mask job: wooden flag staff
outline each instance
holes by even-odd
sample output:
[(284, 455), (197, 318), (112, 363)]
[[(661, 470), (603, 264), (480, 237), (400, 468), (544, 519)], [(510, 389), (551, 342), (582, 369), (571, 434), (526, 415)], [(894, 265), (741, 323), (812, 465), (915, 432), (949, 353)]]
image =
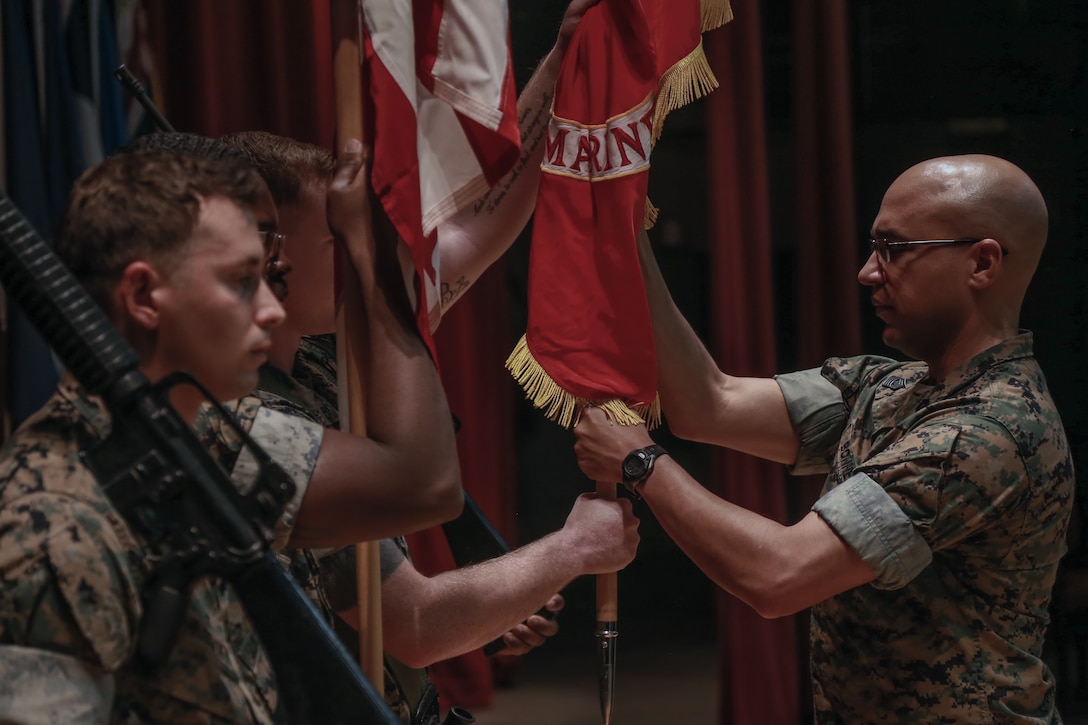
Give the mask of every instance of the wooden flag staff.
[[(362, 361), (366, 359), (368, 333), (362, 311), (362, 299), (357, 276), (347, 253), (341, 248), (338, 256), (336, 321), (338, 385), (341, 429), (356, 435), (366, 436), (366, 421)], [(336, 117), (336, 138), (337, 152), (347, 139), (364, 139), (361, 23), (358, 0), (330, 0), (330, 14)], [(379, 549), (378, 542), (364, 542), (356, 545), (360, 664), (364, 673), (379, 692), (384, 692)]]

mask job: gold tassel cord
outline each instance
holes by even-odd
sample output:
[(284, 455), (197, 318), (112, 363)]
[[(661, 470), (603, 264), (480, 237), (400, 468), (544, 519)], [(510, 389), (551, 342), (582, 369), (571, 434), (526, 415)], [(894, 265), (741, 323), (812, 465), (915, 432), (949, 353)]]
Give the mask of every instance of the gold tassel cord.
[(506, 367), (521, 386), (534, 407), (543, 411), (546, 417), (565, 428), (571, 428), (575, 420), (576, 398), (565, 391), (546, 373), (532, 355), (523, 335), (506, 361)]
[(656, 396), (652, 403), (629, 405), (617, 399), (588, 399), (572, 395), (556, 383), (535, 359), (527, 345), (526, 339), (523, 335), (506, 361), (506, 367), (514, 378), (522, 387), (533, 406), (542, 411), (547, 418), (568, 429), (576, 424), (581, 410), (588, 406), (598, 407), (605, 411), (611, 421), (621, 425), (631, 425), (645, 423), (650, 430), (660, 425), (661, 417), (660, 401)]
[(718, 82), (713, 73), (706, 57), (701, 41), (690, 53), (666, 71), (659, 81), (659, 88), (654, 113), (652, 139), (654, 143), (660, 138), (665, 118), (674, 110), (706, 95), (718, 87)]
[(733, 19), (733, 13), (729, 0), (701, 0), (701, 14), (702, 30), (705, 32), (720, 27)]
[(657, 221), (659, 214), (659, 210), (648, 197), (646, 200), (645, 207), (643, 227), (644, 230), (651, 230)]

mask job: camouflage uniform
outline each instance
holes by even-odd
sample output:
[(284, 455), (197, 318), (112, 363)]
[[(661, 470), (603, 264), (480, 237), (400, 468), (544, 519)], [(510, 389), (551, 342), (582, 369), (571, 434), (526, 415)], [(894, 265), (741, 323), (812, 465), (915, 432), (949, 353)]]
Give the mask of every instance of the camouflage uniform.
[[(62, 380), (55, 395), (11, 437), (0, 456), (0, 684), (0, 716), (47, 722), (46, 711), (58, 722), (276, 723), (284, 720), (272, 668), (232, 588), (218, 580), (206, 579), (196, 582), (176, 643), (166, 661), (154, 671), (133, 661), (143, 609), (141, 595), (150, 572), (143, 547), (79, 458), (80, 451), (92, 447), (110, 432), (110, 416), (98, 399), (85, 393), (70, 376)], [(254, 428), (285, 430), (286, 423), (263, 415)], [(285, 537), (301, 492), (279, 528)], [(297, 426), (289, 436), (306, 438)]]
[(1022, 333), (977, 355), (938, 384), (929, 379), (926, 365), (872, 357), (829, 359), (822, 368), (778, 377), (802, 445), (794, 473), (830, 472), (815, 510), (872, 567), (877, 579), (818, 604), (812, 610), (811, 655), (816, 723), (1058, 723), (1052, 674), (1041, 659), (1051, 591), (1064, 543), (1074, 487), (1072, 464), (1062, 424), (1032, 352), (1030, 333)]
[[(266, 409), (297, 418), (305, 419), (324, 428), (328, 427), (325, 419), (320, 413), (312, 392), (301, 386), (281, 369), (267, 362), (259, 371), (258, 388), (252, 396)], [(314, 603), (328, 625), (336, 629), (339, 621), (326, 597), (320, 578), (320, 569), (315, 554), (308, 549), (282, 548), (276, 551), (277, 558), (303, 591)], [(231, 471), (235, 461), (229, 458), (220, 462)]]
[[(288, 414), (304, 417), (326, 427), (338, 427), (335, 335), (302, 337), (291, 375), (270, 364), (262, 366), (256, 395), (267, 408)], [(358, 633), (336, 616), (336, 612), (352, 608), (357, 602), (355, 546), (331, 550), (281, 552), (281, 560), (324, 614), (346, 648), (358, 658)], [(385, 701), (404, 725), (438, 725), (439, 717), (435, 688), (426, 675), (426, 671), (409, 667), (386, 655), (384, 659)], [(381, 576), (383, 581), (409, 557), (404, 538), (398, 537), (380, 542)]]
[[(313, 554), (307, 550), (286, 547), (290, 523), (307, 484), (318, 454), (325, 426), (299, 416), (289, 407), (268, 404), (270, 399), (257, 393), (224, 405), (268, 454), (291, 475), (299, 489), (295, 496), (296, 505), (281, 522), (273, 548), (278, 560), (300, 587), (314, 602), (329, 625), (333, 624), (333, 613), (325, 601), (318, 579), (318, 567)], [(230, 472), (232, 480), (244, 489), (256, 474), (256, 465), (251, 456), (242, 452), (241, 441), (232, 427), (223, 424), (219, 416), (206, 406), (201, 409), (193, 428), (222, 467)], [(302, 435), (278, 435), (276, 426), (253, 425), (254, 421), (290, 421), (290, 430), (302, 432)], [(277, 369), (267, 364), (260, 368), (260, 382), (273, 379)]]
[(326, 427), (339, 428), (337, 364), (337, 356), (335, 335), (328, 334), (301, 337), (291, 376), (300, 384), (314, 393), (316, 404), (322, 413), (328, 420)]

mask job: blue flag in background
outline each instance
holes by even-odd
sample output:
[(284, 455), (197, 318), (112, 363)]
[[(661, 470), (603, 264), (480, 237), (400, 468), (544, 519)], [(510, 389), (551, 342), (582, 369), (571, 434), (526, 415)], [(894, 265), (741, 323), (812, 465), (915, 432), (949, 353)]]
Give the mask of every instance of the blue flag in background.
[[(112, 77), (119, 55), (111, 0), (77, 0), (69, 5), (68, 17), (61, 17), (61, 3), (51, 0), (2, 0), (0, 22), (2, 31), (5, 165), (6, 192), (42, 237), (48, 240), (65, 209), (70, 186), (84, 169), (124, 143), (127, 136), (119, 89)], [(9, 304), (8, 408), (13, 427), (37, 410), (52, 393), (60, 373), (50, 350), (15, 304)]]
[(117, 30), (118, 20), (115, 16), (113, 2), (105, 2), (98, 16), (98, 58), (99, 91), (96, 100), (99, 116), (102, 147), (105, 156), (109, 156), (127, 143), (130, 139), (126, 121), (124, 90), (113, 73), (121, 64)]
[(76, 0), (71, 5), (64, 23), (64, 34), (70, 68), (72, 98), (78, 121), (77, 129), (83, 154), (83, 168), (93, 166), (125, 144), (128, 140), (122, 95), (123, 89), (113, 74), (120, 64), (116, 24), (112, 3), (95, 0)]
[[(44, 152), (46, 127), (41, 117), (34, 48), (32, 43), (38, 23), (33, 8), (18, 0), (4, 0), (2, 25), (3, 41), (4, 95), (7, 193), (39, 233), (47, 238), (56, 220), (56, 203), (49, 190), (49, 166)], [(40, 406), (52, 391), (58, 377), (50, 350), (17, 306), (13, 304), (9, 306), (9, 410), (14, 427)]]

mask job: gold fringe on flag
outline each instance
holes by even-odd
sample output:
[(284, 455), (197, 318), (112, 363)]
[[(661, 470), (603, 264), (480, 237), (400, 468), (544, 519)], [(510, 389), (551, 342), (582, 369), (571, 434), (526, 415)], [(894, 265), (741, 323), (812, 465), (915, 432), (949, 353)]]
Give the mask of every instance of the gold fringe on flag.
[(704, 32), (717, 28), (733, 19), (733, 14), (729, 0), (701, 0), (701, 6), (702, 28)]
[[(652, 128), (652, 143), (656, 143), (662, 133), (665, 119), (672, 111), (706, 95), (719, 86), (706, 57), (701, 41), (694, 50), (664, 73), (659, 81)], [(730, 0), (700, 0), (702, 32), (712, 30), (732, 20), (733, 16)], [(644, 229), (648, 230), (656, 224), (659, 210), (648, 201), (644, 218)]]
[(617, 399), (587, 399), (572, 395), (557, 384), (537, 362), (530, 351), (524, 334), (507, 359), (505, 366), (520, 385), (535, 408), (542, 410), (545, 416), (565, 428), (571, 428), (576, 424), (582, 409), (589, 406), (601, 408), (613, 422), (622, 425), (632, 425), (645, 423), (650, 430), (660, 425), (661, 417), (660, 399), (656, 397), (650, 404), (628, 405)]
[(672, 111), (706, 95), (718, 87), (718, 82), (710, 67), (701, 42), (690, 53), (666, 71), (659, 81), (653, 121), (652, 140), (655, 144), (660, 137), (665, 119)]
[(645, 204), (644, 220), (643, 225), (643, 229), (646, 230), (652, 229), (658, 220), (659, 210), (647, 197)]

